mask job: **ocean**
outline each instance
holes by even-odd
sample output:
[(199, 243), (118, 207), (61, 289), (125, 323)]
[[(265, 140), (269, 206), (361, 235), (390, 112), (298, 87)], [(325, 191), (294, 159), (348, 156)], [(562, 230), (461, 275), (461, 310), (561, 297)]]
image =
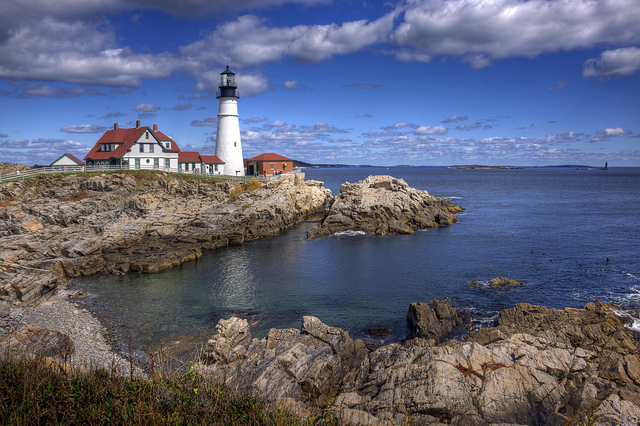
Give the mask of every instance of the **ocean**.
[[(341, 184), (383, 174), (404, 179), (410, 186), (449, 199), (463, 207), (458, 223), (446, 228), (420, 230), (411, 235), (383, 236), (349, 232), (317, 240), (306, 240), (306, 230), (315, 224), (303, 224), (275, 237), (206, 253), (201, 259), (159, 274), (79, 278), (72, 281), (71, 286), (89, 290), (90, 296), (81, 302), (130, 341), (138, 352), (158, 342), (191, 338), (203, 340), (213, 331), (219, 319), (237, 315), (251, 320), (253, 337), (264, 337), (270, 328), (299, 328), (304, 315), (314, 315), (329, 325), (347, 329), (354, 338), (369, 337), (369, 327), (390, 328), (391, 334), (382, 338), (385, 343), (401, 341), (408, 333), (406, 314), (410, 303), (447, 298), (455, 308), (470, 310), (475, 326), (493, 325), (500, 311), (522, 301), (554, 308), (582, 307), (589, 301), (615, 302), (624, 314), (635, 318), (634, 328), (640, 332), (640, 172), (637, 168), (611, 168), (607, 170), (580, 168), (465, 169), (392, 167), (305, 169), (306, 179), (321, 180), (336, 196)], [(498, 288), (488, 285), (490, 279), (500, 276), (521, 281), (522, 285)]]

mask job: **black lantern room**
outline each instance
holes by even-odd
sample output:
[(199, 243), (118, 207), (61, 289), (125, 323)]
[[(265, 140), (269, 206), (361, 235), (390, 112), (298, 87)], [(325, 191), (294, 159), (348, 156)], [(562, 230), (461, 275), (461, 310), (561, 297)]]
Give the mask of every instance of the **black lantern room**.
[(239, 98), (239, 94), (237, 92), (237, 85), (235, 79), (235, 74), (230, 70), (228, 64), (226, 70), (220, 74), (219, 91), (218, 89), (217, 98), (226, 97), (234, 97)]

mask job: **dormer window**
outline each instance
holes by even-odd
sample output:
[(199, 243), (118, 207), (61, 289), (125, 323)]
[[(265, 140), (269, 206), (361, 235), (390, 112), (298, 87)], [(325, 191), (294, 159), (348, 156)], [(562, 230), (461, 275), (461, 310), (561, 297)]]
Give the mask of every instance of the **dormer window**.
[(167, 149), (171, 149), (171, 142), (166, 142), (165, 145)]

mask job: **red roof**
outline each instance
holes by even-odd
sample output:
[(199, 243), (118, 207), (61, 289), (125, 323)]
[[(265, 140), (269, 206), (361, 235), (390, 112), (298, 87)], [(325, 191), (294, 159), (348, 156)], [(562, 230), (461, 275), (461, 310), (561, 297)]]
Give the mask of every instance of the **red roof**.
[(252, 158), (246, 161), (277, 161), (292, 162), (293, 160), (277, 154), (273, 153), (265, 153), (258, 156)]
[[(121, 128), (106, 131), (96, 144), (84, 158), (95, 160), (105, 160), (113, 158), (122, 158), (127, 151), (147, 130), (159, 141), (171, 141), (171, 149), (162, 148), (168, 152), (180, 152), (178, 145), (172, 139), (161, 132), (147, 127), (138, 127), (136, 128)], [(114, 151), (99, 151), (100, 144), (113, 143), (118, 145)]]
[(74, 161), (80, 164), (84, 164), (84, 162), (73, 155), (66, 153), (68, 154), (64, 154), (69, 157)]
[(181, 163), (200, 163), (201, 161), (199, 152), (179, 152), (178, 157), (178, 162)]
[(202, 162), (206, 164), (225, 164), (225, 162), (223, 161), (218, 157), (214, 155), (201, 155)]

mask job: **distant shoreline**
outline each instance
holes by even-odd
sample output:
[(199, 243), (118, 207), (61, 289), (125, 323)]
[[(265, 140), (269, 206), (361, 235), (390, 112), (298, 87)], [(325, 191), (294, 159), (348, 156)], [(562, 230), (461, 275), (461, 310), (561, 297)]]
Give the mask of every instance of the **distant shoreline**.
[(522, 167), (510, 166), (495, 166), (473, 165), (463, 165), (461, 166), (449, 166), (446, 168), (451, 169), (522, 169)]

